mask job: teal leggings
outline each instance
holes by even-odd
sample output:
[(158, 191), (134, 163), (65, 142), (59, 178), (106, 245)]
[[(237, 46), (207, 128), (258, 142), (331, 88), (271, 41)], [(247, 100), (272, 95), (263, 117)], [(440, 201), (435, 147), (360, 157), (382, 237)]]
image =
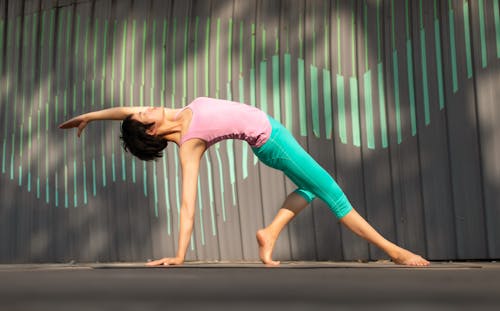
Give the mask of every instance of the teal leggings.
[(352, 207), (346, 196), (338, 185), (328, 172), (324, 169), (304, 150), (287, 129), (271, 117), (268, 117), (272, 127), (272, 132), (268, 140), (260, 147), (252, 149), (255, 155), (265, 164), (273, 168), (283, 171), (287, 177), (291, 179), (299, 188), (294, 191), (303, 197), (307, 202), (311, 202), (314, 198), (318, 197), (326, 203), (337, 218), (341, 218), (351, 211)]

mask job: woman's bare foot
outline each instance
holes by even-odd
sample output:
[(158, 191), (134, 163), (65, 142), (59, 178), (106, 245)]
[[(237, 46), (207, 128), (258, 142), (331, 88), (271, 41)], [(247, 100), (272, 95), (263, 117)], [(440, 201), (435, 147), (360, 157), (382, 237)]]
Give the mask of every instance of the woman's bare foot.
[(264, 264), (272, 266), (277, 266), (281, 262), (272, 260), (272, 253), (276, 239), (264, 229), (258, 230), (256, 235), (257, 241), (259, 245), (259, 256), (261, 260)]
[(431, 263), (425, 259), (420, 256), (402, 248), (400, 248), (395, 256), (391, 256), (393, 262), (397, 264), (411, 266), (427, 266)]

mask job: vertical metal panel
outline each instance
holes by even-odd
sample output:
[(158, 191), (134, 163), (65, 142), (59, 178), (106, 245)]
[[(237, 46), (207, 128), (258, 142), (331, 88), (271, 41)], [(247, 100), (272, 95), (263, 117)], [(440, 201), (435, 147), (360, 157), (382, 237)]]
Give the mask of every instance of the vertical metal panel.
[[(331, 117), (326, 115), (325, 111), (331, 111), (331, 96), (325, 97), (325, 93), (332, 84), (325, 85), (326, 73), (330, 59), (325, 59), (325, 49), (329, 49), (328, 24), (330, 20), (330, 4), (324, 0), (315, 2), (306, 2), (306, 10), (304, 16), (304, 44), (305, 76), (307, 81), (306, 85), (307, 119), (307, 144), (309, 153), (327, 172), (333, 175), (335, 168), (335, 159), (333, 141), (330, 136), (331, 132), (325, 125), (331, 121)], [(322, 259), (331, 258), (341, 258), (342, 254), (340, 242), (340, 234), (337, 220), (327, 204), (319, 199), (312, 202), (312, 211), (316, 241), (316, 245), (322, 245), (316, 251), (318, 258)]]
[[(468, 2), (458, 1), (451, 1), (450, 4), (443, 2), (441, 6), (442, 12), (449, 12), (443, 15), (447, 24), (454, 21), (455, 33), (454, 38), (449, 34), (443, 34), (444, 50), (452, 52), (456, 49), (456, 74), (459, 87), (453, 89), (453, 84), (446, 86), (446, 110), (448, 121), (448, 134), (450, 154), (449, 160), (451, 167), (451, 181), (453, 192), (453, 199), (457, 240), (457, 258), (468, 258), (473, 253), (480, 258), (486, 257), (485, 229), (480, 174), (480, 163), (475, 100), (475, 92), (472, 77), (467, 71), (467, 57), (466, 52), (468, 43), (465, 27), (470, 21), (464, 20), (464, 9), (468, 9)], [(446, 80), (453, 81), (453, 59), (445, 59)], [(451, 45), (453, 38), (456, 46)], [(448, 72), (452, 73), (451, 78)]]
[[(263, 200), (260, 189), (260, 170), (255, 161), (255, 156), (249, 147), (242, 146), (241, 154), (244, 158), (241, 159), (241, 172), (237, 171), (238, 189), (238, 207), (240, 227), (240, 232), (234, 232), (232, 247), (241, 249), (242, 254), (241, 259), (257, 259), (257, 249), (255, 236), (256, 230), (264, 226), (263, 207)], [(255, 98), (257, 96), (255, 85), (258, 81), (255, 77), (257, 60), (255, 56), (256, 50), (256, 34), (254, 30), (256, 21), (257, 1), (235, 0), (234, 5), (233, 32), (233, 42), (238, 42), (238, 46), (233, 44), (233, 72), (240, 66), (242, 67), (238, 71), (239, 75), (233, 75), (233, 99), (237, 101), (242, 101), (249, 105), (257, 105)], [(238, 40), (235, 39), (238, 33)], [(238, 53), (235, 52), (237, 48)]]
[[(275, 105), (276, 85), (275, 75), (280, 73), (275, 71), (274, 63), (279, 52), (279, 19), (275, 18), (277, 13), (279, 17), (280, 5), (280, 1), (259, 1), (257, 7), (256, 30), (256, 39), (255, 64), (257, 68), (256, 74), (257, 80), (257, 106), (271, 116), (276, 120), (281, 120), (281, 107)], [(263, 164), (259, 163), (260, 171), (260, 179), (263, 213), (263, 218), (264, 226), (269, 225), (286, 197), (285, 185), (284, 181), (285, 177), (283, 173), (267, 167)], [(287, 230), (285, 228), (276, 244), (274, 253), (274, 257), (279, 258), (288, 258), (290, 255), (290, 244)]]
[[(296, 139), (303, 148), (307, 148), (307, 138), (301, 135), (300, 130), (301, 126), (300, 122), (299, 95), (302, 91), (298, 90), (299, 80), (299, 72), (298, 65), (301, 60), (303, 64), (304, 46), (304, 23), (305, 1), (297, 0), (292, 1), (282, 1), (281, 6), (281, 19), (280, 54), (282, 61), (281, 79), (282, 87), (282, 110), (282, 122), (292, 133)], [(290, 238), (290, 250), (292, 259), (316, 259), (316, 244), (315, 237), (313, 211), (311, 207), (306, 207), (290, 224), (288, 230)], [(298, 187), (289, 180), (285, 179), (286, 193), (289, 194)]]
[(422, 1), (413, 4), (412, 19), (415, 67), (415, 93), (417, 108), (419, 154), (424, 214), (425, 214), (426, 246), (429, 258), (437, 259), (448, 258), (456, 256), (454, 218), (451, 189), (449, 183), (450, 170), (449, 172), (446, 118), (444, 112), (440, 106), (439, 99), (440, 85), (438, 59), (442, 57), (441, 53), (436, 54), (436, 34), (435, 30), (436, 17), (438, 8), (434, 6), (435, 1)]
[[(341, 34), (340, 41), (340, 61), (338, 64), (339, 79), (343, 82), (343, 87), (345, 111), (345, 116), (346, 140), (336, 144), (336, 161), (337, 181), (346, 194), (353, 206), (361, 215), (365, 216), (365, 202), (363, 186), (363, 180), (361, 162), (359, 115), (359, 81), (357, 76), (356, 49), (356, 43), (358, 7), (356, 1), (339, 1), (337, 8), (339, 12)], [(347, 260), (355, 260), (368, 257), (368, 245), (353, 234), (342, 227), (342, 236), (343, 258)]]
[[(499, 68), (499, 56), (497, 48), (499, 29), (495, 29), (495, 21), (498, 28), (498, 2), (495, 8), (495, 1), (485, 1), (481, 3), (471, 0), (471, 29), (474, 34), (472, 43), (474, 55), (474, 85), (476, 92), (476, 99), (479, 140), (481, 157), (482, 179), (484, 202), (484, 214), (486, 227), (487, 257), (496, 258), (500, 253), (500, 243), (497, 238), (500, 234), (499, 229), (499, 182), (500, 178), (499, 169), (499, 128), (497, 121), (500, 113), (497, 102), (500, 95), (500, 91), (498, 87), (500, 81), (498, 73)], [(474, 231), (473, 235), (480, 239), (485, 229), (477, 225), (482, 223), (476, 220), (476, 224), (469, 229)], [(472, 253), (485, 256), (483, 249), (472, 248), (466, 255), (471, 257)], [(480, 217), (481, 206), (478, 204), (471, 207), (478, 212), (476, 217)]]
[[(216, 163), (211, 156), (207, 162), (208, 153), (202, 160), (202, 170), (200, 177), (199, 195), (201, 194), (204, 199), (201, 203), (197, 205), (197, 213), (199, 217), (203, 222), (202, 227), (204, 231), (203, 236), (203, 246), (200, 239), (198, 239), (200, 252), (198, 254), (198, 258), (205, 258), (213, 260), (217, 260), (228, 257), (237, 257), (231, 254), (232, 249), (228, 249), (226, 241), (231, 237), (233, 232), (231, 229), (239, 230), (239, 226), (238, 215), (232, 205), (224, 206), (223, 210), (211, 198), (213, 194), (209, 193), (214, 188), (214, 177), (217, 173), (213, 170), (214, 166), (209, 167), (208, 163)], [(193, 70), (188, 70), (193, 76), (192, 80), (188, 78), (188, 102), (196, 96), (205, 96), (205, 83), (210, 71), (205, 66), (206, 58), (204, 57), (206, 49), (212, 47), (206, 42), (207, 26), (211, 25), (213, 8), (210, 2), (204, 3), (194, 2), (192, 9), (190, 28), (191, 35), (189, 52), (191, 64)], [(232, 221), (228, 221), (232, 226), (225, 226), (225, 222), (228, 217)], [(194, 59), (196, 59), (196, 76), (194, 76)], [(195, 93), (193, 80), (197, 79), (196, 88), (196, 93)], [(194, 50), (194, 43), (197, 47), (197, 51)], [(228, 10), (232, 11), (232, 7), (229, 6)], [(195, 33), (197, 41), (195, 42)]]
[(413, 84), (413, 64), (409, 54), (413, 43), (409, 29), (410, 17), (407, 13), (409, 9), (407, 1), (391, 1), (386, 8), (391, 13), (392, 21), (387, 28), (391, 39), (386, 41), (386, 55), (389, 59), (387, 66), (390, 70), (388, 86), (392, 93), (388, 95), (389, 116), (391, 132), (390, 145), (392, 174), (393, 182), (396, 225), (398, 236), (398, 242), (402, 245), (420, 253), (425, 253), (425, 236), (424, 229), (417, 141), (414, 130), (416, 120), (411, 102), (414, 103)]
[[(357, 45), (357, 54), (360, 100), (361, 140), (362, 166), (367, 220), (385, 237), (392, 241), (396, 241), (396, 230), (394, 220), (394, 209), (392, 197), (391, 173), (389, 148), (385, 142), (386, 134), (382, 129), (387, 126), (386, 120), (385, 83), (383, 77), (384, 63), (388, 60), (383, 58), (382, 51), (383, 44), (382, 40), (385, 11), (382, 3), (375, 1), (361, 1), (358, 10)], [(370, 244), (370, 259), (383, 258), (388, 256)]]

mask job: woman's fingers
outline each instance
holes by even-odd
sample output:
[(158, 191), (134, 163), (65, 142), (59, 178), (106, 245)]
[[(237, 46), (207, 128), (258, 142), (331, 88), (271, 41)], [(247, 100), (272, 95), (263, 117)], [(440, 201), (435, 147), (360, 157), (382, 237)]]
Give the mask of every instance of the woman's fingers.
[(146, 266), (152, 266), (169, 265), (179, 265), (183, 263), (183, 261), (177, 258), (162, 258), (162, 259), (151, 261), (147, 263), (146, 262)]
[(88, 122), (82, 121), (78, 126), (78, 131), (77, 135), (79, 138), (81, 134), (85, 127), (86, 127), (87, 123)]
[(147, 266), (154, 266), (163, 265), (166, 259), (167, 259), (169, 258), (165, 258), (161, 259), (148, 262), (146, 265)]
[(84, 128), (87, 126), (88, 122), (89, 121), (87, 121), (81, 117), (76, 117), (74, 118), (69, 120), (59, 125), (59, 128), (64, 129), (74, 128), (76, 127), (79, 129), (78, 130), (77, 134), (79, 138)]

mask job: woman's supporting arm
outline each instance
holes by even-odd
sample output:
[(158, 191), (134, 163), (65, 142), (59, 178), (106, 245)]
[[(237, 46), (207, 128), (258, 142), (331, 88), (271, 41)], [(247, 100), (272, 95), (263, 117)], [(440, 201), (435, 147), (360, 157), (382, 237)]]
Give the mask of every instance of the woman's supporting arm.
[(194, 139), (184, 143), (180, 149), (180, 155), (182, 170), (182, 201), (180, 211), (180, 222), (178, 243), (178, 247), (176, 257), (172, 258), (164, 258), (148, 263), (149, 266), (164, 265), (178, 265), (184, 262), (187, 251), (191, 238), (194, 223), (196, 198), (199, 167), (202, 155), (206, 149), (206, 145), (202, 140)]
[(102, 110), (95, 111), (83, 114), (75, 117), (59, 125), (59, 128), (63, 129), (74, 128), (78, 128), (78, 136), (80, 136), (82, 131), (86, 127), (89, 122), (97, 120), (123, 120), (129, 115), (137, 113), (145, 110), (149, 107), (115, 107)]

